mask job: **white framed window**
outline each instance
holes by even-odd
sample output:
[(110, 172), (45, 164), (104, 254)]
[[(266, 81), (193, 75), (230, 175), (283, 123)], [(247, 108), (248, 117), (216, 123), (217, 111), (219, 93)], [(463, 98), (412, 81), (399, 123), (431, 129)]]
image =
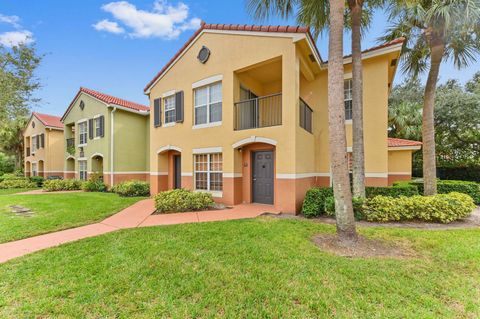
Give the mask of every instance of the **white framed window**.
[(79, 132), (79, 146), (87, 144), (87, 130), (88, 132), (87, 125), (87, 121), (79, 123), (78, 122)]
[(196, 190), (207, 191), (222, 191), (223, 187), (223, 162), (222, 153), (214, 153), (212, 154), (198, 154), (194, 155), (194, 166), (195, 188)]
[(172, 123), (176, 121), (175, 97), (175, 96), (176, 95), (169, 95), (171, 96), (164, 97), (163, 101), (164, 101), (164, 119), (165, 124)]
[(195, 111), (194, 118), (195, 119), (194, 124), (199, 125), (220, 122), (222, 121), (222, 82), (217, 82), (212, 84), (194, 89), (194, 106)]
[(344, 95), (345, 115), (345, 120), (352, 120), (353, 115), (352, 104), (352, 79), (345, 79), (344, 82)]
[(80, 160), (78, 161), (79, 171), (79, 176), (80, 180), (86, 180), (87, 178), (87, 161), (85, 160)]
[(37, 136), (32, 136), (31, 139), (31, 152), (32, 154), (35, 153), (36, 149), (36, 145), (37, 147), (36, 142)]
[(95, 137), (101, 137), (101, 117), (98, 117), (94, 118), (95, 135)]
[(38, 163), (33, 163), (31, 164), (32, 176), (36, 176), (38, 175), (37, 164)]

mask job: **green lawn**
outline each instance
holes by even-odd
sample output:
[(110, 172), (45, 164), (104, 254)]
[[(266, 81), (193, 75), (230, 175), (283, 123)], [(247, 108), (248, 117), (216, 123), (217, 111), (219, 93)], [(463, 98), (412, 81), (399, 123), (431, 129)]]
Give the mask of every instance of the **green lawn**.
[(24, 192), (36, 189), (25, 189), (19, 188), (21, 189), (0, 189), (0, 196), (3, 195), (9, 195), (17, 193)]
[[(67, 194), (62, 194), (26, 195), (4, 196), (0, 196), (0, 243), (16, 240), (50, 232), (98, 222), (111, 215), (127, 207), (143, 198), (122, 198), (115, 194), (107, 193), (75, 193)], [(19, 205), (31, 209), (34, 213), (33, 217), (18, 216), (10, 212), (9, 205)]]
[(253, 318), (480, 318), (480, 230), (433, 231), (377, 228), (360, 229), (365, 236), (398, 241), (412, 246), (420, 256), (414, 259), (352, 259), (334, 256), (320, 251), (310, 240), (313, 234), (334, 231), (334, 227), (309, 221), (262, 218), (259, 219), (134, 229), (116, 232), (47, 250), (0, 265), (0, 317), (13, 318)]

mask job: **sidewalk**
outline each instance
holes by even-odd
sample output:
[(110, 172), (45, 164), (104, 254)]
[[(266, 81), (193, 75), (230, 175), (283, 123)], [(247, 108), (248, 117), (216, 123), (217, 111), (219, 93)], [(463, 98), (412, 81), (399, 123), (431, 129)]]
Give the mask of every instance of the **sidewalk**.
[(254, 218), (266, 212), (273, 213), (277, 213), (272, 206), (255, 204), (247, 204), (235, 206), (230, 209), (209, 211), (178, 213), (171, 214), (151, 215), (155, 211), (153, 199), (147, 199), (138, 202), (99, 223), (89, 225), (46, 234), (7, 243), (0, 244), (0, 263), (37, 251), (75, 241), (85, 238), (101, 235), (121, 229), (177, 224), (228, 220), (250, 218)]

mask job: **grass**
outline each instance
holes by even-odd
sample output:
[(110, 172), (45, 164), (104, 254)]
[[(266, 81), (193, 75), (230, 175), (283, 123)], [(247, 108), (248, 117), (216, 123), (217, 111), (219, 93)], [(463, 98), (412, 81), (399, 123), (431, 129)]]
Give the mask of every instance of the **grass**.
[(413, 247), (420, 257), (412, 259), (349, 259), (322, 252), (311, 242), (312, 234), (334, 232), (334, 227), (309, 221), (260, 218), (261, 219), (157, 227), (126, 230), (80, 241), (34, 254), (0, 265), (0, 318), (169, 318), (330, 318), (478, 318), (480, 314), (480, 229), (440, 231), (375, 228), (361, 229), (363, 235), (402, 243)]
[(39, 189), (37, 188), (21, 188), (17, 189), (0, 189), (0, 196), (3, 195), (9, 195), (32, 190)]
[[(0, 243), (12, 241), (46, 233), (98, 222), (111, 215), (129, 206), (142, 198), (126, 198), (110, 193), (72, 193), (70, 194), (19, 195), (11, 196), (0, 196)], [(34, 213), (33, 217), (18, 216), (10, 212), (9, 205), (19, 205), (31, 209)]]

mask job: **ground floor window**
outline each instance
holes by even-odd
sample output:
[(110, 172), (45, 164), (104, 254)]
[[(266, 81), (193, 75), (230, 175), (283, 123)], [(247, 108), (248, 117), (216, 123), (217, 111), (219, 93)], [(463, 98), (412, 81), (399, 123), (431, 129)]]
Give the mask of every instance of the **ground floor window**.
[(222, 153), (215, 153), (213, 154), (199, 154), (195, 155), (194, 160), (195, 182), (195, 190), (218, 191), (222, 191), (223, 187), (223, 172)]
[(80, 180), (86, 180), (87, 178), (87, 161), (83, 160), (82, 161), (78, 161), (79, 169), (79, 174)]
[(38, 173), (37, 168), (37, 163), (33, 163), (31, 164), (32, 172), (32, 176), (37, 176)]

